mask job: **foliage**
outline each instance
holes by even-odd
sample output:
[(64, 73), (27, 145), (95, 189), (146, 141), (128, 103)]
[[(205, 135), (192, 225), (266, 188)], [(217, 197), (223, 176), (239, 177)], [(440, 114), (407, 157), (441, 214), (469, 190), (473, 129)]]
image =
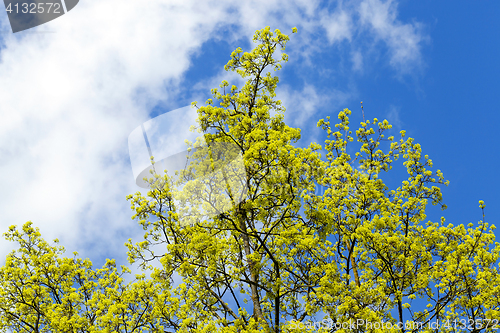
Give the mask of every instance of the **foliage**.
[(138, 281), (131, 285), (124, 285), (122, 275), (129, 270), (123, 266), (120, 275), (117, 271), (114, 260), (108, 260), (102, 269), (93, 270), (90, 260), (76, 259), (77, 252), (74, 253), (75, 258), (61, 258), (63, 247), (51, 246), (42, 239), (38, 228), (33, 228), (31, 222), (27, 222), (20, 231), (13, 225), (5, 235), (7, 239), (19, 243), (19, 249), (8, 256), (4, 267), (0, 267), (0, 327), (4, 332), (7, 328), (16, 332), (118, 332), (131, 329), (148, 331), (151, 308), (146, 300), (146, 295), (152, 296), (150, 290), (152, 282)]
[[(420, 145), (402, 131), (398, 140), (384, 133), (392, 128), (386, 119), (362, 122), (355, 134), (361, 149), (353, 155), (348, 153), (349, 143), (355, 141), (349, 126), (349, 109), (338, 113), (339, 122), (332, 126), (328, 117), (317, 122), (327, 136), (324, 145), (313, 143), (304, 149), (294, 145), (300, 137), (300, 129), (288, 127), (284, 121), (284, 108), (274, 94), (279, 79), (269, 69), (279, 70), (287, 55), (275, 58), (278, 48), (284, 49), (289, 37), (268, 27), (256, 32), (253, 40), (260, 44), (250, 53), (234, 50), (225, 68), (249, 79), (241, 89), (224, 81), (204, 106), (198, 108), (199, 123), (208, 145), (231, 144), (242, 157), (246, 171), (243, 176), (228, 169), (183, 192), (177, 186), (207, 175), (207, 167), (222, 170), (234, 156), (215, 158), (202, 149), (196, 150), (193, 160), (197, 161), (176, 179), (156, 174), (149, 180), (151, 188), (146, 197), (138, 193), (128, 196), (137, 219), (145, 230), (144, 241), (133, 244), (131, 240), (126, 243), (130, 263), (136, 263), (152, 273), (125, 284), (112, 261), (94, 272), (88, 260), (61, 258), (62, 248), (50, 247), (28, 222), (21, 233), (12, 226), (6, 238), (20, 244), (19, 256), (11, 254), (0, 271), (0, 324), (20, 332), (261, 332), (349, 332), (432, 331), (429, 324), (440, 320), (439, 332), (457, 331), (470, 332), (493, 331), (493, 320), (500, 318), (498, 261), (499, 249), (491, 226), (484, 222), (484, 203), (480, 201), (483, 217), (477, 226), (445, 224), (444, 218), (439, 222), (425, 222), (427, 202), (444, 207), (439, 184), (447, 184), (440, 170), (432, 171), (432, 162), (427, 155), (422, 156)], [(401, 156), (408, 176), (396, 189), (389, 189), (379, 176), (390, 169)], [(181, 198), (177, 205), (197, 212), (197, 218), (188, 223), (181, 223), (175, 199)], [(244, 200), (236, 200), (232, 185), (237, 184), (246, 189)], [(391, 327), (387, 323), (422, 323), (423, 327)], [(229, 198), (233, 206), (218, 205), (220, 197)], [(208, 218), (201, 218), (207, 209), (217, 213)], [(463, 318), (473, 320), (472, 326), (460, 324)], [(383, 330), (372, 324), (386, 322)], [(324, 193), (317, 194), (318, 185), (325, 188)], [(318, 326), (305, 325), (314, 321)]]

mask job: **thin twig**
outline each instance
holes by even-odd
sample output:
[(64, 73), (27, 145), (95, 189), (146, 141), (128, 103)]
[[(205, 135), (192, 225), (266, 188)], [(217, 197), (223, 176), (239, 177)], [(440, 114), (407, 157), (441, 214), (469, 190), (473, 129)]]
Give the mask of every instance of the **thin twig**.
[(365, 119), (363, 107), (363, 103), (361, 100), (361, 111), (362, 109), (363, 122), (365, 122)]

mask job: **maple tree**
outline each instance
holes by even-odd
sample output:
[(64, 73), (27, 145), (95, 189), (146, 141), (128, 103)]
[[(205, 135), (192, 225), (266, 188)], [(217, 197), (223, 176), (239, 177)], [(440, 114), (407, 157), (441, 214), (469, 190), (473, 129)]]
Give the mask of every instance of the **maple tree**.
[[(193, 143), (193, 164), (174, 178), (157, 172), (148, 180), (151, 191), (128, 196), (136, 219), (145, 230), (144, 241), (126, 243), (130, 263), (138, 263), (146, 272), (128, 284), (122, 278), (129, 270), (123, 266), (120, 273), (111, 259), (102, 269), (93, 270), (90, 260), (62, 258), (63, 247), (49, 246), (29, 221), (20, 231), (12, 226), (6, 234), (7, 239), (18, 242), (21, 248), (7, 257), (6, 265), (0, 269), (0, 326), (19, 332), (369, 332), (493, 331), (500, 315), (499, 298), (498, 245), (495, 241), (494, 228), (484, 221), (484, 202), (480, 201), (483, 217), (476, 226), (425, 221), (428, 202), (445, 208), (439, 185), (448, 185), (440, 170), (432, 171), (432, 160), (421, 152), (421, 146), (401, 130), (399, 140), (385, 134), (392, 128), (388, 120), (363, 120), (353, 136), (349, 124), (350, 109), (339, 112), (337, 122), (333, 127), (329, 117), (318, 122), (327, 137), (323, 145), (312, 143), (305, 149), (294, 145), (300, 138), (300, 129), (287, 126), (284, 121), (285, 109), (275, 97), (278, 77), (271, 74), (289, 59), (283, 51), (277, 59), (277, 49), (284, 50), (289, 36), (266, 28), (256, 32), (253, 40), (259, 44), (250, 52), (235, 49), (225, 68), (249, 79), (241, 89), (224, 81), (204, 106), (197, 107), (199, 124), (209, 150)], [(390, 189), (379, 176), (390, 172), (397, 159), (402, 159), (408, 175), (398, 188)], [(358, 152), (349, 155), (348, 148), (355, 138), (361, 147)], [(230, 163), (236, 156), (241, 156), (245, 172)], [(438, 320), (450, 324), (432, 328), (428, 325)], [(180, 211), (192, 217), (181, 224)], [(474, 321), (472, 326), (460, 324), (465, 319)], [(419, 323), (424, 326), (398, 325), (408, 322)], [(386, 327), (379, 328), (373, 323), (386, 323)], [(318, 186), (324, 186), (324, 193), (317, 193)], [(208, 174), (207, 170), (226, 170)]]

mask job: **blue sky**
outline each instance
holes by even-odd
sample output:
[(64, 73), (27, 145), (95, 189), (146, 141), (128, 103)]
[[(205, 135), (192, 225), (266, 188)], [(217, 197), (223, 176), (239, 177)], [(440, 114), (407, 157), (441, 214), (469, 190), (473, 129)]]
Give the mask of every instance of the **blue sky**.
[[(81, 1), (69, 14), (26, 32), (1, 34), (0, 77), (0, 228), (3, 234), (11, 224), (21, 225), (31, 219), (47, 240), (58, 237), (69, 253), (75, 251), (101, 265), (107, 257), (118, 258), (118, 262), (125, 263), (125, 241), (129, 238), (140, 240), (143, 230), (129, 218), (132, 214), (125, 196), (140, 190), (134, 184), (126, 140), (132, 130), (152, 117), (197, 101), (201, 105), (224, 78), (240, 87), (243, 81), (222, 69), (237, 46), (248, 52), (252, 47), (251, 38), (254, 32), (267, 26), (289, 34), (295, 25), (299, 32), (292, 35), (287, 47), (290, 60), (279, 73), (278, 96), (287, 108), (286, 119), (289, 125), (302, 128), (301, 146), (324, 138), (315, 123), (329, 114), (333, 118), (344, 108), (352, 109), (352, 128), (361, 121), (360, 100), (367, 118), (388, 119), (394, 126), (394, 134), (403, 129), (418, 142), (451, 184), (442, 190), (448, 210), (429, 209), (428, 218), (437, 221), (442, 214), (452, 224), (476, 222), (481, 218), (478, 200), (486, 202), (486, 220), (495, 225), (500, 215), (496, 147), (493, 138), (495, 124), (499, 121), (498, 104), (495, 98), (499, 95), (500, 3), (493, 1), (466, 2), (357, 0), (349, 2), (254, 0), (236, 4), (232, 1), (153, 1), (125, 4), (118, 0)], [(3, 259), (13, 246), (0, 239), (0, 254)], [(1, 31), (9, 31), (7, 15), (0, 13)], [(400, 182), (401, 178), (389, 178), (388, 182)], [(32, 33), (55, 30), (50, 34)]]

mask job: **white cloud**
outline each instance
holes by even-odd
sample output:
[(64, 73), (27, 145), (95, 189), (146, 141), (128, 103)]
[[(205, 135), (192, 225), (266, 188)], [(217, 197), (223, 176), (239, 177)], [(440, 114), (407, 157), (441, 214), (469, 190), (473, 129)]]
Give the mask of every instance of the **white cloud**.
[(353, 65), (352, 67), (353, 71), (362, 71), (363, 69), (363, 57), (361, 52), (359, 51), (354, 51), (350, 54), (352, 55), (352, 59)]
[(387, 112), (387, 118), (390, 124), (396, 129), (401, 129), (403, 124), (403, 123), (400, 118), (400, 107), (398, 107), (394, 105), (390, 105), (389, 109)]
[(345, 39), (350, 41), (354, 32), (353, 21), (352, 14), (340, 8), (334, 12), (330, 14), (323, 14), (320, 21), (327, 33), (327, 36), (330, 43), (340, 42)]
[(346, 40), (350, 42), (353, 49), (351, 53), (354, 71), (361, 70), (362, 60), (359, 45), (369, 48), (366, 44), (364, 32), (368, 31), (372, 38), (383, 41), (389, 49), (390, 57), (389, 64), (401, 74), (409, 73), (413, 68), (421, 63), (421, 43), (429, 38), (421, 32), (422, 25), (417, 22), (404, 24), (398, 20), (397, 2), (393, 0), (364, 0), (347, 2), (337, 1), (337, 7), (332, 12), (322, 11), (320, 15), (319, 24), (325, 31), (330, 44), (340, 43)]
[[(124, 241), (138, 232), (137, 223), (130, 219), (132, 213), (124, 196), (138, 190), (134, 183), (128, 156), (127, 137), (134, 128), (146, 120), (149, 110), (157, 99), (163, 99), (165, 87), (168, 93), (176, 92), (180, 78), (189, 66), (189, 55), (206, 41), (220, 24), (228, 20), (228, 5), (220, 2), (173, 2), (149, 1), (147, 6), (139, 2), (127, 4), (114, 0), (94, 2), (83, 2), (68, 14), (43, 26), (40, 30), (55, 30), (54, 34), (26, 34), (6, 35), (5, 48), (1, 50), (0, 77), (0, 182), (2, 186), (0, 193), (2, 216), (0, 230), (5, 231), (10, 224), (20, 225), (30, 219), (40, 228), (43, 236), (49, 240), (58, 237), (70, 252), (77, 249), (85, 256), (116, 256), (125, 252)], [(2, 249), (0, 255), (4, 258), (10, 245), (1, 239)]]
[(283, 85), (278, 88), (277, 97), (282, 100), (283, 105), (287, 110), (285, 114), (285, 121), (290, 125), (298, 127), (302, 127), (308, 119), (312, 116), (319, 106), (325, 104), (325, 98), (327, 97), (317, 93), (315, 87), (309, 84), (306, 84), (301, 91), (293, 91), (288, 85)]
[(315, 124), (319, 119), (313, 117), (316, 112), (321, 111), (324, 115), (325, 111), (329, 111), (332, 116), (336, 116), (336, 112), (340, 111), (347, 100), (355, 94), (354, 90), (342, 91), (334, 89), (326, 91), (318, 91), (315, 86), (306, 83), (301, 91), (295, 91), (289, 86), (284, 84), (278, 87), (277, 92), (277, 98), (281, 100), (286, 109), (285, 118), (286, 123), (291, 126), (302, 127), (306, 125), (310, 120)]
[[(127, 138), (132, 130), (148, 119), (149, 110), (161, 100), (175, 103), (176, 94), (185, 89), (181, 84), (183, 75), (190, 66), (190, 59), (208, 39), (221, 37), (221, 30), (230, 28), (230, 43), (242, 36), (250, 40), (256, 30), (268, 25), (289, 34), (293, 26), (302, 27), (303, 35), (298, 34), (294, 47), (304, 53), (308, 52), (311, 34), (328, 21), (319, 20), (319, 1), (260, 0), (237, 2), (228, 1), (158, 0), (125, 3), (117, 0), (103, 0), (95, 2), (82, 1), (67, 14), (32, 31), (56, 31), (50, 34), (22, 33), (4, 34), (0, 54), (0, 205), (1, 214), (0, 233), (13, 224), (21, 225), (29, 219), (40, 227), (43, 237), (49, 240), (58, 237), (70, 253), (76, 249), (85, 257), (120, 257), (125, 251), (123, 244), (129, 237), (137, 237), (143, 230), (129, 218), (132, 214), (125, 196), (139, 190), (134, 183), (128, 155)], [(349, 96), (337, 90), (336, 97), (325, 98), (325, 92), (318, 93), (313, 85), (306, 85), (299, 95), (286, 88), (280, 91), (291, 114), (297, 115), (296, 124), (305, 123), (317, 109), (327, 103), (335, 107)], [(412, 35), (412, 28), (397, 22), (389, 6), (390, 15), (382, 16), (381, 25), (369, 15), (363, 16), (394, 49), (396, 62), (410, 58), (403, 49), (399, 50), (395, 43)], [(328, 37), (332, 42), (352, 38), (354, 13), (350, 11), (331, 13), (336, 22), (327, 26)], [(192, 89), (192, 93), (218, 86), (224, 75), (220, 75)], [(11, 246), (1, 238), (0, 255), (2, 262)], [(380, 3), (368, 0), (367, 13)], [(387, 32), (391, 24), (400, 30), (395, 35)], [(7, 18), (4, 14), (1, 24), (3, 30), (7, 30)], [(411, 45), (418, 47), (418, 34)]]
[(365, 0), (360, 3), (359, 10), (360, 20), (361, 24), (368, 26), (376, 38), (381, 39), (386, 43), (390, 51), (390, 64), (403, 73), (408, 72), (414, 65), (418, 65), (421, 60), (421, 43), (427, 38), (420, 32), (421, 24), (417, 23), (409, 24), (411, 23), (403, 24), (397, 18), (397, 3), (392, 0), (388, 0), (384, 2), (380, 0)]

